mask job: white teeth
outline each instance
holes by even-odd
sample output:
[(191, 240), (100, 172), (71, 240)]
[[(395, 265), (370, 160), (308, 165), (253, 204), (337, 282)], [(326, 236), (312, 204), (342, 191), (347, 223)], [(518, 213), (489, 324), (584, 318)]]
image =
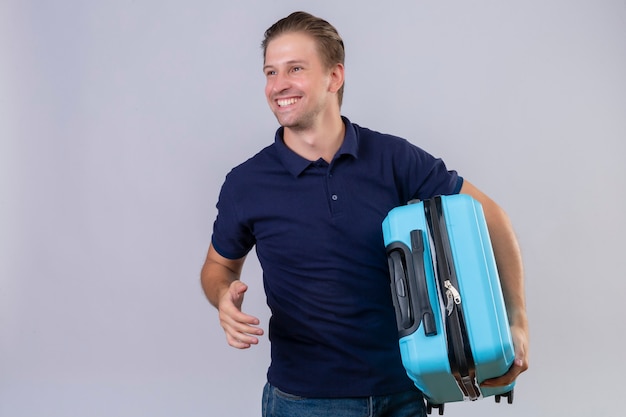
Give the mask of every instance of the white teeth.
[(287, 106), (295, 103), (299, 100), (295, 98), (290, 98), (292, 99), (285, 99), (277, 100), (277, 104), (281, 107)]

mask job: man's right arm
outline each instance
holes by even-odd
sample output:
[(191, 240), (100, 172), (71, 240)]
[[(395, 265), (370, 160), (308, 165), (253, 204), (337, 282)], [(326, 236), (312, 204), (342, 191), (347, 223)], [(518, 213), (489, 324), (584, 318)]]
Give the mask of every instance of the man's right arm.
[(244, 349), (258, 343), (258, 336), (263, 335), (263, 330), (258, 327), (260, 321), (255, 317), (245, 314), (241, 311), (244, 295), (249, 287), (239, 280), (245, 259), (245, 257), (233, 260), (221, 256), (211, 245), (201, 272), (201, 284), (207, 299), (218, 309), (220, 322), (225, 332), (228, 344), (236, 348)]

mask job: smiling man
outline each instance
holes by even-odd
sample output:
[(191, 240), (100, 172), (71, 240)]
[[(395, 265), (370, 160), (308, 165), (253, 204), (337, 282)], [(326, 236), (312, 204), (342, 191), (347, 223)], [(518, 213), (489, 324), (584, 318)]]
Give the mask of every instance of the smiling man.
[(319, 53), (316, 39), (304, 32), (287, 32), (275, 38), (265, 46), (265, 63), (264, 68), (267, 79), (265, 92), (269, 105), (279, 122), (284, 128), (283, 140), (288, 147), (298, 154), (306, 158), (317, 159), (321, 157), (330, 162), (343, 141), (344, 131), (344, 124), (340, 116), (340, 107), (338, 93), (343, 86), (344, 78), (344, 68), (342, 63), (329, 64)]
[(257, 318), (242, 311), (243, 298), (248, 286), (239, 280), (246, 255), (255, 246), (262, 267), (265, 292), (272, 315), (269, 325), (272, 359), (263, 396), (263, 416), (352, 416), (400, 417), (425, 415), (423, 396), (406, 376), (400, 357), (381, 223), (389, 210), (412, 199), (466, 192), (483, 204), (496, 255), (517, 357), (508, 373), (484, 384), (505, 386), (527, 369), (528, 335), (521, 256), (508, 217), (498, 205), (438, 159), (404, 139), (366, 129), (341, 116), (344, 79), (344, 44), (334, 27), (324, 20), (301, 11), (280, 20), (266, 31), (263, 43), (267, 101), (280, 125), (273, 143), (228, 173), (220, 193), (212, 239), (200, 279), (208, 299), (216, 308), (229, 345), (242, 350), (258, 343), (264, 333)]

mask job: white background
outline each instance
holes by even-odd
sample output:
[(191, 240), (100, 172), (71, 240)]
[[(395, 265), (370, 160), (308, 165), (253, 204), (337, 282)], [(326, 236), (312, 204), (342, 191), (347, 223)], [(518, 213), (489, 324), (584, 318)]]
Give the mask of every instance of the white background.
[[(626, 94), (626, 2), (614, 0), (438, 1), (247, 1), (153, 0), (71, 1), (1, 0), (0, 9), (0, 417), (258, 416), (269, 355), (269, 341), (244, 352), (227, 347), (215, 310), (203, 299), (198, 276), (210, 239), (218, 191), (228, 170), (272, 142), (277, 123), (265, 104), (260, 44), (264, 29), (294, 10), (303, 9), (330, 20), (339, 30), (347, 46), (347, 79), (343, 114), (361, 125), (405, 137), (439, 157), (498, 201), (513, 219), (525, 257), (531, 337), (531, 369), (519, 379), (514, 405), (495, 404), (492, 399), (446, 407), (448, 416), (622, 416), (625, 367), (623, 341), (626, 283), (624, 274)], [(268, 322), (258, 263), (251, 255), (242, 277), (251, 287), (244, 307)]]

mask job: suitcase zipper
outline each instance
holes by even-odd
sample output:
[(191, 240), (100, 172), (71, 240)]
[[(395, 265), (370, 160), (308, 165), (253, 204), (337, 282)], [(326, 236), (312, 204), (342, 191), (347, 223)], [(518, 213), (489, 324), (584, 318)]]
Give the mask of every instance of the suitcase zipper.
[(447, 314), (449, 317), (452, 313), (455, 305), (461, 305), (461, 298), (460, 294), (450, 281), (451, 280), (445, 280), (444, 285), (446, 289), (446, 295), (447, 301), (446, 308)]
[(448, 346), (448, 354), (451, 372), (454, 376), (458, 386), (466, 399), (475, 400), (482, 396), (476, 380), (474, 360), (465, 326), (463, 308), (454, 308), (461, 305), (461, 295), (454, 285), (457, 284), (455, 267), (453, 261), (446, 223), (444, 217), (441, 196), (424, 201), (424, 208), (434, 249), (435, 256), (433, 258), (437, 280), (440, 284), (441, 296), (445, 295), (447, 299), (446, 331)]

